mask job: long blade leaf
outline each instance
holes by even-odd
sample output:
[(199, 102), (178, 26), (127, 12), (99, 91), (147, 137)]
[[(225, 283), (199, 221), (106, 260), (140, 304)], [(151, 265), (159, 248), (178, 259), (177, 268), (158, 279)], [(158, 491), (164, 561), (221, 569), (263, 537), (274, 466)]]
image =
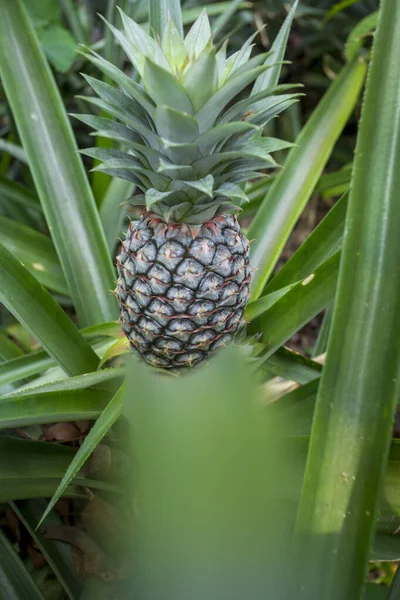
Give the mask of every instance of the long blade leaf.
[(0, 567), (1, 597), (8, 600), (44, 600), (44, 599), (39, 589), (34, 582), (23, 562), (13, 549), (10, 543), (2, 531), (0, 531)]
[(267, 295), (248, 305), (246, 315), (249, 319), (254, 315), (258, 315), (249, 327), (249, 332), (253, 334), (262, 333), (262, 339), (265, 344), (265, 353), (264, 358), (268, 357), (274, 352), (296, 332), (322, 310), (335, 296), (340, 259), (340, 252), (337, 252), (321, 265), (308, 277), (292, 287), (276, 302), (264, 312), (262, 312), (264, 299), (268, 299)]
[(344, 231), (344, 225), (347, 207), (347, 194), (340, 199), (298, 249), (285, 264), (275, 277), (273, 277), (264, 290), (264, 294), (269, 294), (302, 279), (306, 277), (311, 273), (321, 264), (340, 249)]
[(290, 150), (283, 170), (273, 183), (267, 196), (248, 230), (248, 238), (254, 240), (251, 249), (253, 266), (258, 269), (252, 276), (252, 298), (256, 299), (261, 293), (264, 286), (272, 272), (283, 248), (297, 220), (309, 199), (329, 158), (333, 148), (355, 106), (365, 77), (366, 67), (364, 62), (356, 60), (343, 69), (313, 113), (296, 141), (296, 146)]
[(183, 37), (183, 29), (182, 20), (181, 1), (179, 0), (150, 0), (150, 32), (154, 31), (161, 39), (169, 17), (172, 19), (182, 37)]
[[(5, 502), (22, 499), (50, 497), (55, 491), (65, 471), (76, 453), (75, 449), (60, 445), (8, 437), (0, 437), (0, 501)], [(103, 489), (107, 488), (111, 491), (117, 491), (116, 487), (98, 480), (86, 479), (83, 473), (79, 473), (74, 482), (74, 486), (65, 491), (67, 496), (86, 496), (76, 486), (81, 485), (88, 487)]]
[(292, 23), (298, 4), (298, 0), (296, 0), (293, 5), (280, 30), (271, 47), (271, 52), (264, 64), (272, 67), (261, 74), (256, 81), (252, 90), (251, 95), (254, 95), (267, 88), (274, 88), (278, 83), (282, 66), (282, 62), (284, 58), (286, 47)]
[(69, 291), (54, 247), (50, 239), (44, 235), (28, 227), (10, 219), (0, 216), (0, 233), (1, 241), (8, 250), (9, 250), (23, 263), (42, 285), (69, 297)]
[(368, 557), (390, 444), (393, 418), (399, 391), (400, 375), (400, 281), (397, 273), (400, 262), (400, 204), (397, 199), (400, 186), (400, 18), (400, 4), (382, 0), (355, 157), (337, 295), (326, 360), (318, 395), (304, 485), (300, 503), (297, 526), (300, 548), (296, 589), (306, 586), (308, 598), (357, 600), (362, 597)]
[(33, 499), (31, 500), (24, 500), (11, 503), (12, 508), (29, 532), (35, 543), (56, 575), (58, 580), (61, 584), (70, 600), (76, 600), (79, 596), (81, 591), (82, 585), (73, 562), (72, 547), (62, 542), (46, 538), (45, 535), (47, 529), (56, 526), (61, 525), (62, 521), (55, 511), (51, 512), (40, 530), (37, 530), (37, 524), (46, 505), (46, 501), (42, 499)]
[(0, 271), (1, 277), (0, 300), (26, 328), (33, 336), (69, 375), (78, 375), (82, 373), (93, 371), (97, 368), (98, 358), (88, 344), (82, 337), (69, 318), (51, 296), (19, 261), (19, 260), (0, 243)]
[(79, 318), (82, 325), (89, 325), (116, 318), (116, 303), (109, 291), (113, 288), (114, 272), (94, 201), (60, 95), (33, 28), (26, 14), (21, 0), (0, 0), (0, 53), (2, 57), (0, 68), (2, 80), (30, 166), (35, 183)]
[(38, 392), (16, 397), (6, 397), (0, 400), (0, 429), (23, 427), (35, 424), (42, 424), (77, 420), (94, 419), (101, 413), (110, 395), (108, 391), (85, 389), (87, 390), (73, 390), (66, 392)]
[[(0, 363), (0, 385), (15, 382), (27, 377), (40, 373), (56, 365), (56, 361), (43, 350), (24, 355), (4, 356), (5, 363)], [(110, 323), (85, 330), (81, 330), (80, 332), (86, 340), (95, 340), (102, 337), (107, 337), (116, 338), (120, 337), (120, 331), (118, 325), (114, 323)], [(4, 340), (0, 337), (0, 357), (2, 356), (4, 348)], [(101, 374), (107, 373), (107, 370), (102, 370)], [(86, 374), (85, 381), (88, 378)]]
[(41, 522), (46, 518), (60, 497), (64, 494), (66, 489), (83, 466), (93, 451), (97, 446), (120, 415), (122, 410), (123, 403), (126, 391), (125, 387), (123, 384), (101, 414), (85, 439), (67, 470), (60, 484), (45, 511), (41, 520)]

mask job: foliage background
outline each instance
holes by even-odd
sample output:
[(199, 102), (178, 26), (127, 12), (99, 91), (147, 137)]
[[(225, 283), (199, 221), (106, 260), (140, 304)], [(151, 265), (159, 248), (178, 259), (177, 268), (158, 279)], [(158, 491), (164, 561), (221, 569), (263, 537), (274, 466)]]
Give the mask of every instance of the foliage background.
[[(136, 212), (124, 202), (133, 191), (132, 185), (93, 171), (91, 159), (80, 160), (75, 149), (91, 146), (88, 128), (66, 114), (88, 111), (80, 96), (89, 93), (81, 72), (98, 75), (79, 50), (79, 44), (90, 45), (116, 64), (126, 66), (122, 52), (112, 41), (97, 13), (120, 25), (115, 3), (90, 0), (19, 0), (13, 6), (0, 0), (2, 62), (0, 168), (0, 478), (1, 482), (0, 593), (6, 598), (98, 598), (117, 593), (126, 578), (130, 539), (122, 535), (131, 517), (120, 499), (130, 477), (131, 465), (125, 439), (130, 438), (129, 412), (121, 419), (126, 344), (115, 321), (117, 314), (112, 294), (117, 239)], [(376, 521), (363, 526), (366, 538), (355, 554), (341, 548), (340, 558), (353, 566), (348, 576), (330, 560), (318, 567), (318, 553), (311, 543), (312, 569), (334, 579), (334, 594), (345, 580), (342, 598), (396, 598), (396, 578), (389, 592), (400, 550), (396, 534), (399, 523), (399, 449), (395, 439), (387, 456), (396, 390), (378, 391), (396, 378), (398, 342), (379, 337), (399, 325), (393, 317), (398, 291), (391, 275), (396, 269), (396, 231), (378, 231), (379, 217), (387, 211), (397, 223), (392, 188), (383, 189), (398, 164), (398, 148), (389, 142), (398, 124), (398, 68), (388, 59), (396, 51), (396, 15), (382, 17), (382, 46), (377, 49), (375, 85), (369, 103), (380, 107), (382, 138), (375, 131), (366, 107), (364, 140), (373, 139), (376, 147), (364, 147), (369, 164), (356, 163), (359, 172), (376, 173), (370, 187), (375, 195), (348, 193), (351, 179), (358, 181), (353, 167), (367, 65), (377, 22), (378, 3), (373, 0), (332, 3), (327, 0), (309, 0), (296, 6), (279, 83), (303, 84), (303, 96), (267, 128), (267, 133), (297, 143), (289, 153), (275, 156), (285, 169), (271, 173), (271, 179), (248, 183), (250, 201), (241, 214), (242, 225), (255, 240), (253, 254), (259, 285), (247, 312), (250, 323), (239, 357), (234, 355), (213, 372), (216, 403), (208, 407), (207, 419), (218, 418), (218, 400), (235, 397), (228, 378), (233, 365), (248, 362), (256, 377), (243, 372), (241, 397), (250, 396), (257, 382), (265, 403), (273, 400), (270, 419), (280, 419), (296, 468), (287, 478), (296, 482), (288, 497), (298, 504), (317, 395), (320, 415), (325, 407), (320, 377), (329, 377), (324, 365), (335, 306), (346, 214), (350, 203), (367, 233), (372, 257), (378, 256), (383, 240), (392, 253), (380, 288), (353, 289), (356, 250), (348, 251), (347, 283), (342, 283), (342, 299), (353, 295), (357, 314), (361, 303), (376, 307), (363, 321), (357, 346), (349, 343), (344, 360), (341, 334), (336, 335), (339, 354), (331, 368), (334, 374), (341, 364), (358, 372), (352, 398), (360, 392), (360, 419), (353, 431), (365, 430), (369, 445), (346, 445), (342, 437), (349, 423), (313, 422), (315, 472), (335, 459), (337, 451), (365, 457), (364, 476), (370, 475), (373, 456), (376, 481), (364, 485)], [(255, 52), (265, 51), (275, 39), (282, 54), (285, 44), (278, 37), (291, 6), (278, 0), (246, 2), (209, 2), (208, 7), (217, 40), (230, 39), (230, 51), (238, 50), (253, 31), (268, 23), (257, 38)], [(145, 407), (165, 393), (165, 384), (150, 375), (137, 371), (128, 388)], [(171, 382), (170, 395), (182, 420), (194, 418), (182, 408), (194, 389)], [(337, 478), (356, 494), (350, 469), (339, 468), (325, 488), (340, 503)], [(121, 0), (121, 7), (141, 23), (148, 21), (148, 0)], [(184, 24), (192, 23), (203, 3), (189, 0), (182, 3)], [(318, 426), (325, 432), (320, 439), (338, 436), (338, 445), (329, 456), (317, 443)], [(305, 484), (300, 505), (306, 523), (311, 494)], [(220, 422), (228, 440), (235, 412)], [(376, 336), (366, 345), (366, 339), (376, 316)], [(366, 588), (362, 585), (369, 557), (372, 561)], [(371, 349), (370, 363), (362, 361), (362, 348)], [(143, 411), (143, 432), (152, 432)], [(347, 414), (349, 401), (333, 415)], [(312, 483), (312, 454), (306, 472)], [(231, 440), (232, 462), (239, 447)], [(373, 369), (379, 355), (385, 364)], [(288, 522), (288, 515), (282, 514), (278, 523)], [(191, 493), (201, 484), (194, 480)]]

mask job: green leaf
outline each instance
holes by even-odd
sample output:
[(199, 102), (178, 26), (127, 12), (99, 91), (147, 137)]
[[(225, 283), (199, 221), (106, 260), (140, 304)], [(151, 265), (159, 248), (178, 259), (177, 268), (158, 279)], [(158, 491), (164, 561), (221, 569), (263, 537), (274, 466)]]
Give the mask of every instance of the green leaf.
[(260, 120), (260, 116), (268, 115), (274, 107), (279, 115), (278, 107), (281, 103), (296, 97), (301, 94), (287, 94), (283, 95), (275, 94), (275, 92), (284, 91), (290, 88), (286, 86), (276, 86), (278, 87), (264, 90), (255, 96), (242, 99), (235, 103), (227, 110), (223, 114), (219, 120), (220, 123), (232, 121), (243, 118), (243, 122), (249, 123), (251, 119), (252, 115), (256, 115), (257, 119)]
[(176, 77), (158, 65), (146, 58), (144, 66), (143, 83), (147, 92), (157, 105), (167, 105), (181, 112), (193, 114), (193, 107), (190, 99), (184, 88)]
[(215, 194), (218, 194), (222, 196), (225, 196), (230, 199), (236, 203), (239, 203), (239, 205), (243, 202), (248, 202), (247, 194), (246, 196), (245, 192), (237, 185), (229, 182), (223, 184), (217, 189), (215, 190)]
[(296, 590), (305, 585), (310, 598), (350, 598), (357, 600), (361, 597), (389, 450), (400, 379), (400, 338), (396, 334), (400, 326), (400, 279), (395, 275), (400, 261), (400, 206), (398, 199), (400, 180), (400, 62), (400, 4), (382, 0), (368, 79), (353, 170), (337, 295), (325, 365), (317, 399), (304, 485), (300, 502), (297, 526), (300, 546)]
[[(54, 493), (61, 478), (76, 453), (75, 449), (61, 445), (0, 436), (0, 502), (6, 502), (12, 500), (49, 497)], [(86, 479), (80, 472), (74, 482), (74, 486), (65, 491), (68, 496), (77, 497), (85, 497), (84, 493), (75, 487), (77, 485), (89, 486), (95, 488), (104, 488), (104, 482)], [(109, 487), (110, 491), (115, 491), (115, 487)]]
[(82, 7), (75, 5), (74, 0), (59, 0), (59, 4), (71, 31), (75, 39), (81, 44), (85, 44), (87, 41), (87, 37), (85, 29), (86, 23), (84, 22), (85, 16), (82, 10)]
[(176, 27), (174, 21), (169, 17), (163, 33), (161, 47), (171, 67), (173, 72), (181, 70), (184, 65), (187, 58), (187, 54), (181, 34)]
[(65, 491), (80, 470), (91, 454), (121, 414), (126, 391), (124, 384), (118, 391), (107, 405), (86, 437), (68, 468), (60, 484), (47, 507), (41, 519), (40, 524), (45, 519), (61, 496), (65, 493)]
[(231, 55), (226, 62), (225, 68), (221, 78), (219, 79), (224, 81), (228, 76), (230, 76), (238, 69), (249, 61), (254, 45), (252, 43), (259, 33), (259, 29), (248, 38), (238, 51)]
[[(44, 351), (38, 351), (18, 357), (9, 359), (5, 362), (0, 364), (0, 385), (7, 383), (11, 383), (43, 372), (56, 365), (55, 360)], [(116, 338), (121, 337), (122, 332), (118, 323), (111, 322), (83, 330), (80, 333), (88, 340), (94, 340), (106, 337)], [(107, 372), (102, 370), (101, 377)], [(87, 375), (85, 375), (85, 382), (87, 382)], [(3, 340), (1, 342), (4, 350)], [(77, 379), (74, 379), (75, 384)]]
[(332, 8), (330, 9), (325, 18), (324, 21), (328, 21), (330, 19), (336, 14), (351, 6), (357, 2), (359, 0), (343, 0), (336, 2)]
[(4, 198), (11, 203), (15, 203), (22, 207), (40, 214), (42, 210), (37, 196), (28, 189), (21, 185), (4, 177), (0, 177), (0, 203), (3, 203)]
[(255, 240), (251, 247), (252, 265), (257, 269), (252, 278), (252, 298), (256, 299), (261, 293), (297, 220), (309, 199), (328, 160), (334, 146), (354, 108), (364, 81), (366, 66), (363, 62), (355, 61), (345, 67), (333, 83), (307, 122), (296, 142), (296, 146), (290, 150), (284, 165), (284, 169), (274, 181), (267, 196), (251, 224), (248, 231), (248, 237)]
[[(142, 78), (145, 58), (147, 55), (154, 60), (155, 50), (154, 40), (138, 25), (125, 15), (125, 19), (132, 21), (131, 31), (125, 35), (100, 15), (99, 15), (113, 34), (115, 39), (117, 40), (124, 50), (128, 58), (141, 76)], [(141, 43), (139, 40), (139, 46), (135, 43), (137, 37), (141, 38)]]
[[(196, 160), (192, 166), (197, 173), (203, 177), (212, 170), (218, 167), (223, 167), (225, 163), (231, 166), (233, 162), (236, 166), (240, 165), (240, 171), (243, 175), (245, 171), (275, 167), (277, 165), (273, 158), (268, 154), (263, 156), (257, 149), (249, 145), (240, 149), (218, 153)], [(232, 181), (233, 177), (229, 178), (229, 174), (233, 172), (232, 167), (229, 172), (225, 174), (227, 179)], [(245, 168), (243, 165), (245, 162)]]
[[(264, 358), (268, 357), (275, 351), (297, 331), (321, 311), (334, 298), (336, 287), (341, 253), (337, 252), (322, 264), (311, 274), (305, 279), (289, 287), (288, 291), (262, 314), (255, 319), (248, 328), (250, 334), (262, 333), (262, 339), (265, 345)], [(263, 309), (264, 296), (249, 304), (245, 314), (259, 313), (261, 305)]]
[(276, 152), (294, 146), (292, 143), (287, 141), (270, 137), (265, 137), (259, 134), (253, 136), (242, 144), (239, 142), (236, 148), (245, 152), (250, 149), (263, 154), (267, 154), (272, 152)]
[(286, 394), (270, 405), (267, 405), (266, 409), (270, 413), (276, 410), (287, 425), (287, 429), (284, 435), (293, 436), (304, 436), (310, 434), (315, 404), (318, 389), (320, 381), (317, 373), (314, 379), (298, 388)]
[(224, 143), (232, 136), (236, 134), (240, 134), (248, 132), (256, 132), (257, 128), (251, 124), (241, 121), (237, 122), (219, 124), (208, 131), (205, 132), (196, 139), (196, 143), (199, 147), (203, 155), (206, 156), (213, 153), (217, 145)]
[(11, 503), (11, 507), (27, 530), (59, 581), (70, 600), (76, 600), (80, 595), (82, 584), (77, 572), (73, 561), (72, 546), (59, 541), (47, 538), (46, 533), (48, 529), (62, 525), (62, 521), (55, 511), (51, 511), (42, 527), (38, 530), (37, 525), (46, 505), (45, 499), (34, 499), (32, 500), (22, 500)]
[(106, 405), (110, 395), (108, 391), (89, 389), (78, 389), (74, 390), (41, 392), (32, 390), (29, 394), (4, 397), (0, 399), (0, 429), (6, 429), (23, 427), (35, 424), (42, 424), (77, 420), (94, 419), (99, 415)]
[(82, 163), (76, 151), (77, 147), (63, 107), (62, 101), (49, 68), (40, 49), (36, 36), (19, 0), (11, 3), (6, 0), (0, 0), (2, 15), (0, 23), (0, 36), (1, 72), (2, 80), (32, 172), (51, 233), (81, 324), (88, 325), (115, 318), (117, 314), (116, 302), (110, 292), (113, 286), (114, 271), (94, 201)]
[(40, 284), (35, 278), (4, 246), (0, 244), (0, 270), (2, 284), (0, 290), (0, 300), (24, 326), (43, 347), (69, 375), (77, 375), (81, 373), (96, 370), (98, 358), (81, 336), (69, 318), (46, 290)]
[[(111, 173), (115, 173), (115, 176), (127, 179), (134, 182), (141, 179), (147, 183), (148, 182), (157, 188), (166, 189), (171, 179), (160, 174), (161, 168), (158, 169), (159, 173), (155, 173), (152, 169), (143, 169), (138, 161), (127, 159), (123, 161), (120, 159), (109, 159), (93, 169), (94, 170), (100, 169), (104, 172)], [(127, 173), (128, 177), (122, 177), (122, 173)], [(132, 177), (129, 177), (130, 173)]]
[[(182, 167), (190, 166), (193, 162), (202, 156), (196, 143), (181, 143), (171, 142), (162, 138), (163, 152), (173, 164), (181, 164)], [(161, 171), (165, 166), (167, 170), (173, 168), (171, 163), (167, 163), (161, 157), (159, 163), (158, 169), (162, 164)]]
[[(157, 147), (159, 144), (158, 136), (148, 127), (144, 125), (140, 121), (125, 110), (114, 104), (111, 104), (98, 98), (90, 97), (85, 97), (77, 96), (80, 98), (100, 108), (104, 112), (120, 120), (125, 123), (135, 132), (139, 133), (147, 142), (147, 143), (153, 147)], [(93, 117), (90, 115), (79, 115), (79, 119), (82, 120), (85, 116), (88, 121), (88, 117), (94, 119), (104, 119), (101, 117)]]
[(161, 202), (167, 198), (172, 194), (176, 195), (176, 192), (172, 191), (161, 192), (153, 188), (151, 188), (146, 191), (145, 197), (146, 207), (148, 211), (155, 203)]
[(57, 0), (23, 0), (24, 5), (30, 18), (37, 25), (48, 24), (52, 22), (60, 22), (60, 8)]
[(103, 100), (110, 106), (114, 105), (118, 107), (122, 114), (124, 113), (128, 114), (130, 118), (139, 120), (143, 125), (147, 127), (149, 123), (146, 113), (139, 103), (135, 100), (115, 87), (88, 75), (82, 75), (88, 83), (99, 96)]
[(214, 22), (212, 28), (213, 34), (218, 35), (224, 28), (235, 13), (243, 4), (242, 0), (233, 0), (227, 4), (226, 8)]
[(190, 181), (183, 181), (182, 183), (186, 186), (192, 189), (198, 190), (198, 191), (202, 192), (211, 198), (213, 197), (214, 177), (210, 174), (203, 178), (198, 180)]
[(400, 571), (396, 572), (390, 590), (389, 597), (388, 595), (387, 600), (398, 600), (400, 597)]
[(344, 231), (344, 225), (348, 201), (348, 194), (345, 194), (333, 207), (303, 243), (298, 250), (294, 253), (277, 274), (271, 280), (264, 289), (263, 295), (268, 294), (305, 278), (340, 249)]
[(69, 291), (54, 247), (50, 239), (44, 235), (26, 226), (4, 217), (0, 216), (0, 234), (2, 242), (6, 248), (16, 256), (36, 278), (42, 285), (69, 297)]
[(180, 0), (150, 0), (150, 13), (149, 17), (150, 25), (150, 30), (152, 31), (161, 39), (169, 19), (173, 21), (181, 37), (183, 37), (182, 13)]
[(114, 178), (108, 188), (100, 208), (100, 215), (111, 255), (114, 256), (114, 251), (119, 238), (122, 234), (128, 207), (125, 203), (134, 193), (135, 186), (130, 182), (116, 178)]
[(182, 143), (192, 142), (199, 134), (198, 125), (196, 119), (190, 115), (180, 112), (169, 106), (163, 105), (157, 107), (155, 114), (155, 121), (157, 132), (161, 137), (171, 142)]
[(79, 120), (93, 128), (98, 129), (97, 134), (106, 137), (114, 139), (125, 143), (132, 142), (138, 142), (142, 139), (132, 128), (123, 125), (111, 119), (103, 117), (99, 117), (91, 115), (74, 114), (73, 117)]
[(3, 139), (0, 139), (0, 151), (5, 152), (9, 154), (24, 164), (28, 164), (28, 160), (23, 148), (18, 145)]
[(110, 321), (112, 322), (107, 322), (80, 330), (80, 332), (84, 337), (84, 338), (89, 340), (94, 339), (107, 337), (116, 338), (122, 337), (124, 335), (121, 329), (120, 325), (118, 321)]
[(55, 360), (44, 351), (39, 351), (33, 353), (10, 359), (3, 363), (0, 363), (0, 385), (11, 383), (42, 372), (55, 365)]
[[(7, 396), (3, 396), (3, 399), (26, 397), (31, 394), (36, 395), (41, 393), (58, 392), (64, 393), (79, 390), (84, 390), (113, 380), (122, 376), (124, 372), (122, 368), (109, 368), (78, 376), (49, 382), (42, 385), (33, 387), (24, 387), (8, 394)], [(112, 389), (113, 383), (106, 386), (102, 385), (102, 389)]]
[(110, 79), (119, 85), (130, 96), (142, 105), (148, 113), (152, 116), (154, 112), (154, 105), (152, 101), (143, 89), (143, 88), (114, 65), (93, 51), (85, 48), (82, 53), (89, 61), (95, 65)]
[(368, 15), (359, 21), (355, 27), (353, 28), (348, 37), (345, 46), (345, 55), (347, 60), (350, 61), (354, 59), (363, 45), (365, 37), (371, 34), (376, 27), (378, 19), (378, 10)]
[(250, 321), (250, 322), (257, 318), (267, 311), (273, 305), (289, 291), (295, 286), (297, 285), (298, 281), (296, 281), (285, 287), (282, 287), (277, 290), (270, 293), (265, 294), (255, 301), (249, 303), (246, 309), (246, 320)]
[[(276, 454), (277, 449), (257, 397), (257, 380), (236, 349), (231, 347), (220, 352), (208, 367), (185, 377), (162, 378), (153, 376), (150, 370), (133, 358), (128, 370), (132, 383), (127, 385), (132, 395), (124, 402), (124, 414), (134, 427), (134, 456), (139, 466), (135, 479), (135, 487), (140, 493), (142, 511), (134, 526), (137, 553), (136, 572), (141, 574), (138, 578), (137, 597), (158, 598), (157, 588), (167, 598), (189, 598), (193, 590), (202, 590), (197, 598), (243, 598), (247, 589), (258, 590), (257, 598), (277, 598), (271, 589), (271, 570), (266, 565), (276, 564), (275, 556), (283, 556), (282, 524), (286, 515), (281, 501), (274, 511), (270, 510), (276, 488), (271, 476), (277, 462), (282, 466)], [(157, 564), (169, 563), (155, 583), (152, 565), (156, 556)], [(273, 521), (280, 524), (274, 531)], [(279, 469), (279, 483), (283, 474)], [(182, 563), (186, 570), (182, 577)]]
[(184, 87), (190, 98), (195, 112), (199, 110), (213, 95), (216, 91), (218, 82), (217, 73), (217, 65), (214, 50), (201, 55), (198, 60), (193, 63), (185, 72), (182, 81)]
[[(118, 149), (102, 147), (94, 147), (81, 150), (80, 152), (85, 155), (105, 162), (109, 160), (116, 159), (123, 161), (125, 164), (129, 164), (132, 166), (138, 165), (138, 160), (132, 155), (127, 152)], [(98, 165), (94, 168), (98, 169), (100, 165)]]
[[(282, 112), (297, 102), (297, 98), (302, 94), (290, 94), (286, 95), (278, 96), (275, 98), (267, 98), (263, 101), (258, 103), (260, 105), (259, 110), (256, 110), (255, 115), (248, 117), (248, 122), (258, 126), (263, 127)], [(227, 115), (224, 115), (221, 121), (225, 119)]]
[(7, 335), (0, 331), (0, 361), (6, 361), (11, 360), (18, 357), (23, 356), (23, 352), (19, 346), (14, 342), (10, 339), (9, 339)]
[(64, 73), (70, 69), (77, 55), (77, 44), (68, 31), (60, 25), (53, 24), (41, 30), (39, 30), (38, 35), (42, 48), (51, 64), (60, 72)]
[(262, 72), (269, 67), (259, 66), (242, 71), (238, 70), (235, 75), (226, 82), (195, 115), (198, 121), (200, 133), (203, 133), (211, 128), (218, 116), (226, 105), (238, 94), (253, 81)]
[(332, 302), (326, 307), (321, 325), (319, 330), (317, 339), (313, 348), (311, 355), (312, 357), (316, 357), (326, 352), (331, 326), (334, 303)]
[(184, 42), (188, 54), (191, 59), (197, 58), (204, 50), (211, 39), (212, 34), (206, 8), (204, 8), (196, 19), (186, 36)]
[(286, 348), (282, 347), (263, 364), (263, 368), (266, 369), (270, 376), (276, 376), (303, 384), (307, 383), (319, 377), (322, 370), (322, 365), (304, 356)]
[(120, 9), (119, 10), (127, 39), (131, 42), (138, 52), (151, 60), (155, 60), (156, 50), (157, 45), (150, 35), (137, 23)]
[[(204, 12), (210, 17), (218, 16), (228, 9), (231, 4), (231, 0), (223, 2), (214, 2), (205, 6), (195, 6), (191, 8), (186, 8), (182, 11), (183, 23), (185, 25), (191, 24)], [(251, 8), (252, 4), (249, 2), (242, 2), (241, 8), (245, 9), (247, 8)]]
[(125, 94), (115, 87), (88, 75), (83, 75), (87, 82), (108, 106), (117, 106), (121, 114), (127, 114), (131, 120), (138, 122), (147, 128), (149, 124), (146, 113), (139, 103)]
[(343, 194), (349, 189), (352, 170), (352, 163), (347, 163), (342, 168), (337, 171), (323, 175), (320, 179), (316, 191), (320, 193), (324, 199), (335, 197)]
[[(0, 370), (5, 363), (6, 363), (20, 357), (24, 354), (22, 349), (13, 341), (8, 337), (7, 332), (3, 333), (0, 329)], [(15, 386), (8, 384), (4, 383), (0, 383), (0, 395), (8, 393), (12, 391)]]
[(273, 88), (278, 84), (283, 60), (292, 23), (298, 4), (298, 0), (296, 0), (293, 5), (280, 30), (271, 47), (271, 52), (264, 63), (272, 68), (262, 73), (257, 79), (252, 90), (251, 95), (254, 95), (267, 88)]
[(3, 532), (0, 530), (0, 570), (1, 592), (4, 599), (11, 600), (44, 600), (44, 599), (39, 589), (34, 582), (23, 562), (13, 549), (10, 543)]

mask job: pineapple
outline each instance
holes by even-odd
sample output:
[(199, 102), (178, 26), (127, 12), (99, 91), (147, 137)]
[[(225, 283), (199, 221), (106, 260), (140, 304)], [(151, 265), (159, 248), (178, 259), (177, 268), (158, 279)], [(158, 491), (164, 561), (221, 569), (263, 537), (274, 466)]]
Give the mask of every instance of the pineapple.
[[(140, 77), (140, 84), (91, 50), (86, 55), (118, 88), (87, 76), (88, 82), (99, 97), (86, 98), (112, 117), (108, 118), (86, 115), (75, 116), (95, 129), (97, 134), (117, 141), (121, 149), (93, 148), (83, 152), (103, 162), (97, 168), (106, 173), (134, 182), (141, 193), (131, 198), (134, 204), (144, 206), (147, 213), (130, 225), (117, 262), (119, 276), (116, 291), (121, 316), (120, 322), (132, 348), (149, 363), (157, 367), (172, 369), (195, 366), (220, 347), (228, 344), (243, 323), (243, 314), (248, 300), (251, 269), (249, 262), (249, 242), (241, 232), (236, 215), (247, 198), (243, 188), (246, 181), (264, 174), (264, 169), (277, 166), (270, 153), (291, 145), (281, 140), (262, 136), (263, 126), (294, 101), (294, 95), (278, 95), (285, 86), (268, 88), (266, 73), (273, 63), (268, 52), (251, 58), (253, 36), (233, 55), (226, 57), (226, 44), (216, 51), (207, 14), (204, 10), (184, 39), (170, 18), (161, 39), (151, 37), (136, 23), (121, 11), (124, 33), (109, 25)], [(251, 95), (240, 95), (252, 84)]]

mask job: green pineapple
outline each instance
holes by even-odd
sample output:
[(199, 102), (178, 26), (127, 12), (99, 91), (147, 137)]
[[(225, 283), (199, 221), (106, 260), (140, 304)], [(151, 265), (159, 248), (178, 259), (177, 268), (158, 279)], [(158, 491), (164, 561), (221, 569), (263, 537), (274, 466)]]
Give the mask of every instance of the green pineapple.
[[(228, 344), (243, 323), (244, 310), (248, 300), (251, 269), (249, 262), (249, 243), (241, 231), (235, 214), (247, 199), (242, 185), (276, 164), (269, 153), (290, 146), (287, 142), (261, 136), (265, 124), (296, 100), (293, 95), (278, 95), (285, 86), (267, 88), (265, 73), (272, 63), (269, 53), (251, 57), (253, 35), (238, 52), (226, 58), (226, 44), (217, 51), (214, 45), (208, 17), (204, 10), (183, 40), (173, 21), (169, 20), (161, 40), (150, 37), (138, 24), (121, 12), (125, 34), (109, 25), (141, 78), (141, 85), (93, 52), (87, 55), (120, 89), (89, 77), (85, 78), (100, 98), (88, 98), (112, 118), (76, 115), (97, 130), (97, 134), (118, 141), (122, 149), (92, 148), (83, 152), (104, 162), (97, 168), (106, 173), (134, 182), (141, 194), (133, 196), (132, 203), (146, 207), (146, 214), (130, 225), (117, 262), (119, 275), (116, 292), (121, 314), (121, 325), (133, 348), (150, 364), (164, 368), (194, 366), (220, 347)], [(237, 98), (252, 83), (251, 95)]]

